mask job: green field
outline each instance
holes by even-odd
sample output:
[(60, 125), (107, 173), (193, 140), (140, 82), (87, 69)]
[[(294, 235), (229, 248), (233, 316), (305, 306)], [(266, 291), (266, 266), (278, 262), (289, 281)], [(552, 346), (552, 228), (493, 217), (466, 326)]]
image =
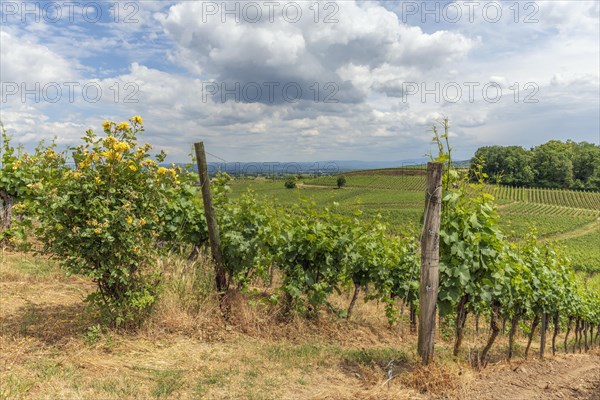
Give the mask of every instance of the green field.
[[(296, 189), (286, 189), (280, 180), (240, 178), (232, 182), (235, 196), (251, 188), (258, 195), (285, 204), (295, 204), (303, 201), (314, 202), (317, 207), (335, 207), (341, 214), (351, 214), (356, 210), (362, 211), (361, 218), (367, 220), (377, 215), (395, 232), (418, 232), (424, 205), (425, 178), (421, 172), (400, 171), (395, 175), (391, 169), (372, 173), (365, 171), (348, 174), (346, 187), (337, 190), (335, 176), (303, 179)], [(488, 185), (488, 191), (496, 197), (501, 217), (501, 228), (513, 240), (520, 240), (534, 227), (540, 237), (546, 240), (555, 240), (562, 244), (578, 270), (600, 273), (600, 193), (542, 189), (518, 188)]]
[[(571, 209), (591, 210), (598, 213), (600, 209), (600, 192), (591, 192), (551, 189), (519, 188), (507, 186), (488, 185), (488, 192), (494, 194), (499, 203), (510, 203), (514, 202), (556, 206)], [(375, 189), (421, 191), (425, 190), (425, 178), (423, 170), (398, 169), (399, 173), (395, 175), (389, 174), (390, 170), (384, 174), (365, 174), (363, 170), (359, 173), (351, 173), (347, 176), (348, 186)], [(328, 176), (306, 180), (306, 184), (336, 187), (336, 177)]]
[(577, 269), (592, 272), (596, 272), (600, 271), (600, 228), (597, 228), (594, 232), (561, 241), (576, 268)]

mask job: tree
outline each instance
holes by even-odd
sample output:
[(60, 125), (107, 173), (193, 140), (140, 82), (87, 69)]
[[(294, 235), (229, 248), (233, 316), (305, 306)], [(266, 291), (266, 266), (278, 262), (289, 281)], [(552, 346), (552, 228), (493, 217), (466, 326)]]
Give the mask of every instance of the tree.
[(588, 188), (593, 189), (599, 187), (594, 184), (593, 177), (600, 172), (600, 146), (586, 142), (574, 143), (576, 142), (567, 142), (572, 146), (573, 152), (573, 170), (574, 188)]
[(531, 165), (531, 153), (520, 146), (509, 146), (507, 147), (499, 146), (480, 147), (471, 161), (471, 171), (483, 161), (483, 172), (486, 173), (491, 181), (513, 186), (529, 186), (533, 183), (535, 175)]
[(483, 172), (488, 175), (491, 181), (513, 186), (557, 188), (588, 189), (596, 190), (600, 188), (600, 146), (586, 142), (577, 143), (572, 141), (562, 142), (557, 140), (553, 140), (529, 150), (516, 146), (488, 146), (479, 148), (471, 161), (471, 172), (478, 164), (483, 164)]
[(342, 188), (342, 187), (346, 186), (346, 177), (344, 175), (340, 175), (337, 179), (337, 185), (338, 189)]
[(573, 185), (573, 149), (571, 145), (557, 140), (552, 140), (533, 149), (533, 164), (535, 172), (535, 184), (540, 187), (559, 188), (571, 188)]
[(293, 189), (296, 188), (297, 182), (296, 184), (296, 179), (293, 177), (289, 177), (291, 178), (286, 179), (285, 184), (284, 182), (285, 187), (289, 189)]

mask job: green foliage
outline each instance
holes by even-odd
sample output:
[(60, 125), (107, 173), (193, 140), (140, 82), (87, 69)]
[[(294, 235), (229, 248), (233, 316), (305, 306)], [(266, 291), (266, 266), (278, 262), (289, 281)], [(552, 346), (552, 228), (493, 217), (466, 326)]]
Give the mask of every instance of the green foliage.
[(0, 243), (9, 243), (27, 248), (26, 238), (27, 234), (23, 224), (12, 224), (15, 214), (21, 216), (26, 212), (26, 205), (32, 200), (44, 181), (54, 181), (60, 178), (67, 168), (63, 154), (56, 153), (56, 146), (54, 142), (48, 146), (44, 146), (43, 141), (37, 148), (35, 154), (29, 155), (20, 148), (11, 147), (11, 138), (3, 131), (2, 136), (1, 156), (0, 160), (2, 165), (0, 172), (0, 220), (2, 227), (0, 234)]
[(365, 300), (378, 300), (385, 304), (386, 315), (390, 324), (394, 323), (398, 317), (395, 299), (414, 304), (418, 303), (420, 262), (417, 252), (417, 243), (416, 238), (408, 236), (404, 237), (390, 235), (386, 225), (375, 220), (375, 224), (367, 229), (362, 228), (361, 224), (357, 224), (359, 234), (353, 241), (353, 251), (348, 253), (349, 263), (349, 273), (354, 284), (364, 287), (369, 286), (369, 291)]
[[(506, 202), (523, 202), (518, 207), (529, 208), (531, 213), (541, 213), (533, 208), (539, 208), (544, 205), (549, 205), (569, 208), (567, 209), (547, 209), (548, 212), (553, 214), (562, 213), (571, 213), (592, 210), (597, 214), (600, 209), (600, 192), (588, 192), (558, 189), (521, 188), (495, 185), (497, 186), (488, 186), (488, 191), (494, 194), (498, 200), (502, 200)], [(574, 209), (584, 209), (582, 210), (572, 210)]]
[(555, 139), (527, 151), (520, 146), (492, 146), (479, 148), (471, 161), (471, 167), (478, 163), (484, 162), (484, 172), (488, 174), (493, 181), (512, 186), (521, 187), (527, 187), (585, 189), (600, 190), (600, 146), (585, 142), (576, 143), (572, 141), (562, 142)]
[(340, 285), (344, 281), (346, 250), (351, 244), (352, 240), (351, 226), (348, 219), (333, 213), (328, 209), (319, 211), (310, 206), (304, 209), (297, 209), (295, 217), (288, 219), (283, 229), (280, 260), (280, 265), (283, 275), (283, 289), (291, 298), (291, 302), (299, 309), (313, 314), (317, 312), (319, 306), (327, 302), (327, 296), (335, 291), (340, 293)]
[(497, 225), (499, 217), (494, 205), (492, 196), (482, 191), (482, 185), (461, 182), (443, 196), (443, 209), (440, 234), (440, 291), (439, 298), (441, 312), (448, 313), (463, 296), (467, 295), (472, 303), (482, 302), (487, 305), (491, 305), (492, 300), (498, 293), (497, 283), (502, 276), (502, 265), (504, 237)]
[(96, 324), (88, 327), (85, 334), (84, 335), (84, 340), (87, 344), (92, 345), (97, 343), (103, 334), (101, 325), (100, 324)]
[(295, 177), (290, 177), (286, 179), (284, 184), (285, 188), (289, 189), (293, 189), (296, 188), (297, 184), (297, 181)]
[(476, 151), (475, 155), (471, 161), (471, 169), (475, 169), (477, 165), (483, 165), (483, 172), (487, 174), (492, 182), (501, 182), (502, 184), (519, 187), (524, 186), (529, 186), (533, 184), (535, 175), (531, 165), (531, 153), (519, 146), (510, 146), (506, 147), (500, 146), (489, 146), (480, 148)]
[(574, 267), (578, 270), (592, 272), (600, 272), (600, 229), (581, 236), (571, 238), (560, 242), (564, 247), (564, 251), (571, 260)]
[(347, 182), (346, 178), (344, 175), (340, 175), (337, 179), (336, 183), (338, 188), (339, 189), (345, 186)]
[(270, 269), (278, 252), (278, 248), (280, 240), (281, 222), (278, 210), (267, 204), (260, 204), (252, 194), (248, 192), (235, 201), (223, 202), (218, 210), (223, 256), (228, 274), (237, 282), (238, 286), (245, 288), (255, 279), (260, 279), (264, 282), (268, 282)]
[(570, 145), (556, 140), (552, 140), (535, 148), (533, 152), (533, 159), (532, 161), (535, 173), (535, 180), (538, 186), (549, 188), (572, 188), (574, 184), (573, 175), (572, 149)]
[(177, 179), (174, 185), (164, 185), (161, 187), (162, 193), (168, 200), (163, 204), (163, 208), (157, 211), (157, 216), (161, 224), (156, 227), (159, 232), (158, 241), (170, 244), (168, 248), (179, 247), (187, 245), (200, 245), (208, 241), (208, 233), (200, 188), (196, 185), (197, 175), (190, 172), (185, 172), (178, 168), (173, 167), (168, 171), (175, 171)]
[[(549, 243), (540, 243), (534, 232), (528, 235), (523, 243), (513, 244), (508, 242), (499, 227), (500, 217), (496, 209), (493, 196), (484, 191), (484, 181), (488, 178), (483, 165), (473, 163), (470, 176), (478, 183), (470, 183), (460, 178), (460, 174), (452, 167), (451, 160), (442, 141), (447, 135), (440, 136), (434, 128), (435, 138), (441, 154), (435, 159), (446, 163), (445, 184), (445, 193), (443, 197), (440, 239), (440, 286), (438, 302), (442, 314), (455, 313), (463, 322), (467, 311), (479, 313), (497, 310), (506, 317), (532, 318), (543, 313), (557, 313), (564, 316), (576, 317), (593, 324), (598, 324), (598, 295), (587, 291), (582, 292), (576, 284), (570, 262), (559, 248)], [(457, 338), (462, 332), (461, 324), (457, 323), (456, 330)]]

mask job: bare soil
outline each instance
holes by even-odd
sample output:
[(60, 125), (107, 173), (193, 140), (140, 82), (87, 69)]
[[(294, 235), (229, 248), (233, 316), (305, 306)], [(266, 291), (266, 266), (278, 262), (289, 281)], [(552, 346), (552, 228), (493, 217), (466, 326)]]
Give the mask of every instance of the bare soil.
[(471, 393), (464, 399), (516, 400), (535, 399), (545, 400), (562, 399), (575, 399), (596, 400), (600, 399), (600, 356), (598, 351), (585, 354), (558, 354), (546, 360), (535, 360), (512, 362), (486, 368), (481, 374)]

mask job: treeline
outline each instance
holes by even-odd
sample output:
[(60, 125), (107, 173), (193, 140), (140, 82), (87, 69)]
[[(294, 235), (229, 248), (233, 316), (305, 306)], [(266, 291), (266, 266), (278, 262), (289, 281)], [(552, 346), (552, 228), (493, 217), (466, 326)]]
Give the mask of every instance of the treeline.
[(489, 177), (491, 181), (510, 186), (571, 189), (580, 190), (600, 190), (600, 146), (586, 142), (581, 142), (552, 140), (529, 150), (519, 146), (488, 146), (479, 148), (471, 161), (471, 170), (483, 162), (483, 170)]

